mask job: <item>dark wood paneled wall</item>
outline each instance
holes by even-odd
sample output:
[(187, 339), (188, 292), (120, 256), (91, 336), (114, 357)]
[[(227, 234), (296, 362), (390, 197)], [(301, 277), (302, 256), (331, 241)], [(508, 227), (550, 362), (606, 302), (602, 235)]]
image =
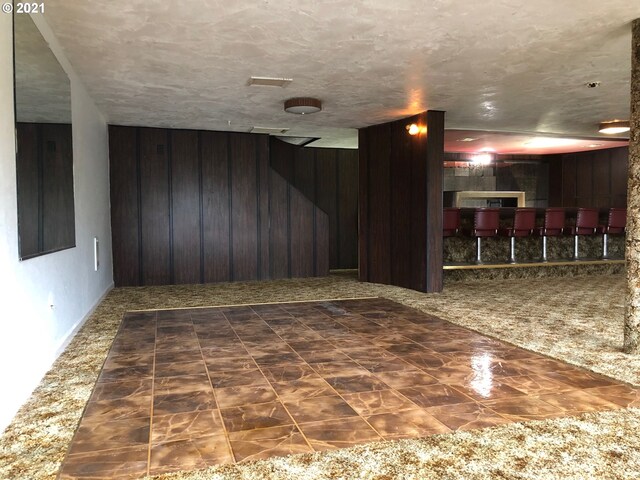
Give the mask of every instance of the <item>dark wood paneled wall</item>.
[(628, 147), (623, 147), (617, 148), (550, 156), (549, 160), (550, 170), (550, 182), (549, 205), (567, 207), (626, 207), (628, 160)]
[(358, 226), (358, 151), (354, 149), (344, 149), (301, 147), (289, 144), (271, 137), (270, 160), (271, 167), (321, 209), (328, 214), (330, 268), (335, 269), (351, 269), (358, 267)]
[(269, 141), (267, 136), (236, 133), (111, 126), (109, 130), (114, 279), (117, 286), (175, 284), (251, 280), (297, 276), (327, 275), (328, 269), (328, 220), (325, 214), (285, 181), (271, 178), (276, 175), (269, 167)]
[(28, 123), (16, 124), (18, 148), (17, 155), (18, 216), (20, 243), (20, 255), (23, 260), (41, 254), (75, 246), (75, 218), (74, 209), (72, 128), (70, 124)]
[(269, 180), (270, 186), (271, 217), (270, 248), (272, 257), (271, 278), (319, 276), (329, 274), (329, 251), (328, 244), (329, 238), (328, 215), (315, 205), (274, 170), (271, 169)]
[[(390, 284), (427, 292), (442, 291), (442, 195), (444, 144), (444, 112), (430, 111), (407, 119), (369, 127), (359, 130), (359, 205), (360, 211), (359, 274), (362, 281)], [(427, 126), (427, 133), (414, 136), (407, 135), (406, 125), (412, 123)]]

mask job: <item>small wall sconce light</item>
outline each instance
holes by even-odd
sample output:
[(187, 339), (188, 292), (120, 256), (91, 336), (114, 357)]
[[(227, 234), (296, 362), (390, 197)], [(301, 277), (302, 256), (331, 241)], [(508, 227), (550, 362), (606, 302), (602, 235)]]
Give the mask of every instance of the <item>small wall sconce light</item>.
[(427, 132), (427, 127), (425, 126), (421, 126), (414, 123), (413, 124), (407, 125), (406, 128), (409, 134), (412, 135), (423, 134)]
[(627, 132), (630, 130), (630, 122), (623, 120), (614, 120), (600, 123), (599, 128), (599, 132), (605, 134), (615, 134)]

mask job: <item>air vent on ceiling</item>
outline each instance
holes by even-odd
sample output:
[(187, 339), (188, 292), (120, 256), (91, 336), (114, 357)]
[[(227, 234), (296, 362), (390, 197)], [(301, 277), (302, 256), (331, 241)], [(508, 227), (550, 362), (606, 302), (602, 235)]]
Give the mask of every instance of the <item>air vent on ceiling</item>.
[(286, 133), (289, 129), (290, 128), (280, 128), (266, 127), (254, 126), (250, 131), (250, 133), (266, 134), (279, 135)]
[(281, 87), (285, 87), (294, 80), (290, 78), (261, 77), (255, 76), (251, 76), (247, 84), (247, 85), (252, 86), (264, 86)]

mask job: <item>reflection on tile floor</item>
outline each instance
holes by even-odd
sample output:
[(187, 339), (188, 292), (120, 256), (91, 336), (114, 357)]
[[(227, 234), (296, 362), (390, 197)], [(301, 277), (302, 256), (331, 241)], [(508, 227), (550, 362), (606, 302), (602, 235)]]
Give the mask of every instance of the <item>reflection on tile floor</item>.
[(377, 440), (406, 438), (586, 412), (640, 405), (636, 390), (612, 380), (486, 337), (385, 299), (330, 301), (130, 313), (125, 316), (62, 467), (60, 478), (131, 478), (289, 454), (340, 448)]

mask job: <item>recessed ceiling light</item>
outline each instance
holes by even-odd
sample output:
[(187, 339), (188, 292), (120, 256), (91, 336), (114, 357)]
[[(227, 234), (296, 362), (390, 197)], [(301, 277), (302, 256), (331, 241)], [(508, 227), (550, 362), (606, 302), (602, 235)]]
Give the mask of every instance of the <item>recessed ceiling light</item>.
[(314, 113), (321, 111), (322, 107), (321, 101), (317, 99), (309, 97), (300, 97), (296, 98), (292, 98), (285, 101), (284, 106), (284, 110), (289, 113), (300, 114), (302, 115)]
[(263, 86), (282, 87), (286, 86), (294, 80), (290, 78), (265, 77), (251, 76), (247, 84), (249, 86)]
[(592, 82), (587, 82), (585, 85), (589, 88), (596, 88), (600, 86), (601, 84), (601, 82), (599, 81), (594, 81)]
[(622, 133), (626, 132), (630, 130), (630, 122), (627, 120), (613, 120), (600, 123), (599, 128), (599, 132), (605, 134), (613, 134)]
[(478, 138), (468, 137), (466, 137), (464, 138), (456, 140), (459, 142), (472, 142), (478, 140)]

